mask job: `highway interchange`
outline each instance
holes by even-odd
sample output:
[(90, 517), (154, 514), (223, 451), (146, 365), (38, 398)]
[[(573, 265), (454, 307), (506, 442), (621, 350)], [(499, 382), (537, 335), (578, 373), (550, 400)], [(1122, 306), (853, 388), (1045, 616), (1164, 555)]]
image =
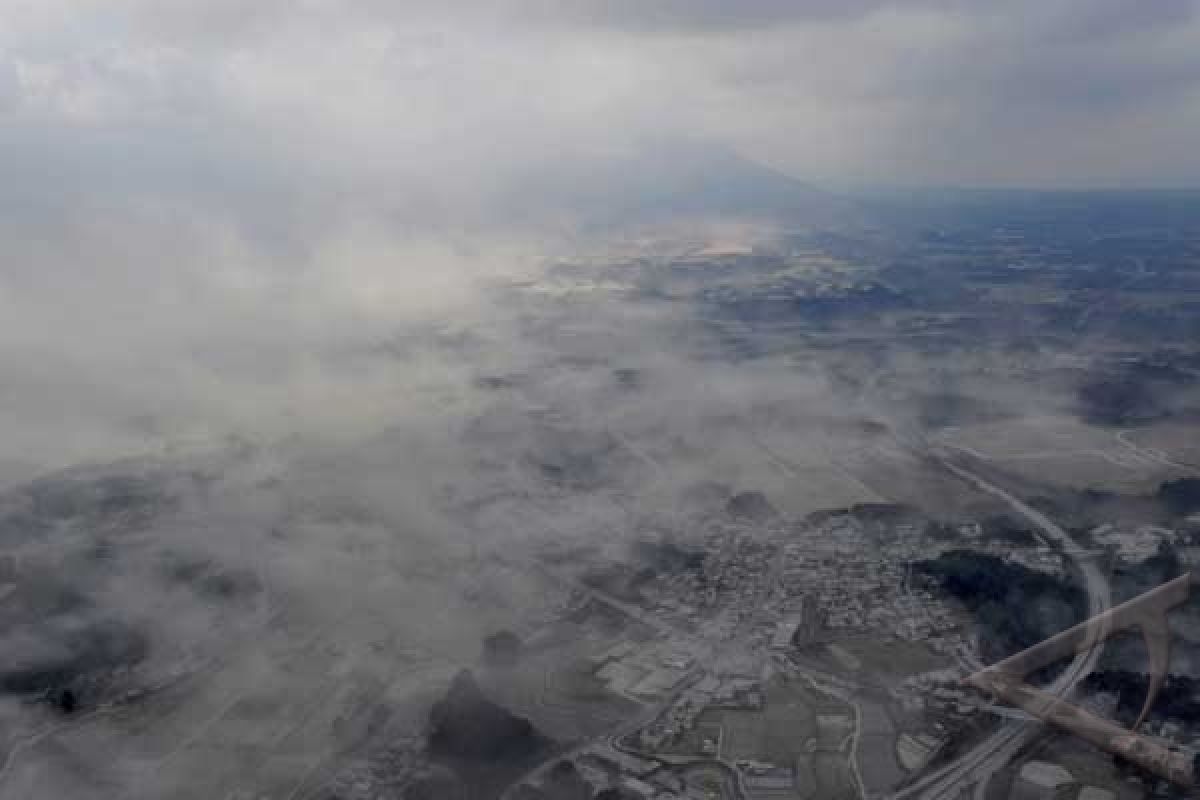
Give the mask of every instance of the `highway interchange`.
[[(894, 795), (895, 800), (940, 800), (960, 797), (973, 788), (975, 798), (982, 800), (991, 777), (1008, 763), (1012, 758), (1038, 731), (1038, 724), (1015, 719), (1005, 721), (994, 733), (961, 757), (917, 781)], [(1010, 493), (943, 456), (939, 461), (948, 470), (981, 490), (1002, 500), (1036, 526), (1044, 537), (1060, 546), (1065, 556), (1073, 561), (1082, 577), (1088, 600), (1089, 617), (1101, 613), (1111, 605), (1111, 588), (1088, 551), (1083, 548), (1058, 524)], [(1098, 643), (1090, 649), (1076, 656), (1047, 691), (1065, 697), (1095, 668), (1102, 651), (1102, 644)]]

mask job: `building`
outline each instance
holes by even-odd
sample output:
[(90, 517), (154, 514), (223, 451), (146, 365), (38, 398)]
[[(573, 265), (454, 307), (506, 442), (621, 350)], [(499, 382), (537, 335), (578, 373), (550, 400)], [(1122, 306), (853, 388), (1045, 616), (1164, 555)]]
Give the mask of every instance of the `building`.
[(1075, 780), (1071, 773), (1060, 765), (1039, 761), (1031, 761), (1023, 765), (1013, 784), (1010, 796), (1011, 800), (1071, 800), (1077, 787)]
[(794, 771), (790, 768), (778, 766), (773, 764), (754, 764), (742, 767), (743, 779), (745, 784), (752, 794), (763, 793), (790, 793), (796, 786)]
[(786, 650), (791, 648), (794, 639), (801, 625), (801, 620), (795, 619), (781, 621), (777, 626), (772, 641), (771, 648), (778, 650)]
[(636, 778), (626, 778), (621, 783), (621, 787), (627, 795), (631, 795), (639, 800), (650, 800), (658, 794), (658, 790), (652, 785)]
[(904, 733), (899, 738), (896, 745), (898, 759), (905, 770), (912, 772), (924, 767), (943, 745), (943, 741), (926, 733), (916, 734)]
[(628, 690), (632, 694), (650, 697), (654, 697), (667, 693), (679, 685), (686, 675), (679, 670), (660, 668), (652, 671)]
[(1091, 786), (1086, 786), (1079, 793), (1077, 800), (1116, 800), (1116, 793), (1110, 790), (1100, 788)]
[(628, 641), (621, 641), (602, 652), (591, 657), (591, 662), (594, 668), (600, 668), (609, 663), (618, 661), (632, 654), (637, 647), (635, 643)]

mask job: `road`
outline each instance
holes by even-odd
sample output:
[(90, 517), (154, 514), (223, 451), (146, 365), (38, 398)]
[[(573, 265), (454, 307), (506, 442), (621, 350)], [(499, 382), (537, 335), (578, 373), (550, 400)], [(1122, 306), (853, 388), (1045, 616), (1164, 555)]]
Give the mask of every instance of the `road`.
[(598, 745), (606, 742), (612, 744), (636, 732), (650, 723), (674, 703), (691, 682), (697, 677), (701, 670), (693, 669), (678, 688), (660, 702), (647, 706), (642, 712), (614, 731), (584, 740), (569, 750), (557, 754), (536, 766), (511, 784), (501, 796), (500, 800), (511, 800), (520, 786), (527, 784), (537, 784), (541, 782), (552, 767), (564, 760), (569, 760)]
[(1130, 436), (1134, 431), (1130, 429), (1126, 429), (1115, 434), (1116, 441), (1127, 449), (1135, 456), (1144, 460), (1189, 473), (1194, 474), (1200, 473), (1200, 469), (1196, 465), (1178, 461), (1173, 459), (1161, 449), (1140, 446), (1130, 440)]
[(847, 761), (857, 791), (861, 798), (866, 798), (867, 794), (859, 763), (859, 747), (863, 725), (861, 705), (855, 701), (852, 691), (821, 680), (816, 672), (804, 669), (797, 663), (781, 657), (775, 657), (775, 662), (788, 672), (801, 678), (809, 684), (814, 690), (836, 698), (847, 704), (854, 713), (854, 727), (840, 749), (845, 750), (847, 754)]
[[(969, 792), (981, 800), (991, 777), (1006, 766), (1040, 729), (1039, 724), (1017, 719), (1006, 721), (991, 735), (955, 761), (934, 771), (893, 795), (894, 800), (954, 800)], [(1087, 595), (1089, 616), (1095, 616), (1111, 606), (1111, 591), (1106, 576), (1100, 571), (1091, 552), (1082, 547), (1057, 523), (1005, 490), (933, 451), (942, 467), (984, 492), (1001, 500), (1032, 523), (1045, 539), (1057, 544), (1065, 556), (1073, 561), (1082, 578)], [(558, 760), (571, 757), (601, 741), (616, 742), (650, 722), (672, 704), (678, 695), (674, 693), (648, 708), (617, 731), (585, 741), (572, 750), (538, 766), (511, 787), (537, 781)], [(652, 615), (574, 580), (539, 565), (542, 570), (575, 589), (653, 628), (661, 635), (686, 634)], [(1074, 658), (1047, 691), (1065, 697), (1096, 667), (1102, 648), (1099, 644)], [(774, 569), (765, 584), (768, 592), (777, 577)], [(504, 796), (504, 800), (511, 796), (511, 788)], [(743, 645), (740, 635), (734, 641)], [(852, 746), (851, 761), (855, 760)]]
[[(558, 753), (534, 767), (510, 784), (499, 800), (510, 800), (521, 785), (540, 783), (550, 769), (564, 759), (571, 759), (598, 744), (616, 742), (646, 726), (671, 706), (696, 677), (700, 668), (694, 667), (674, 691), (659, 702), (647, 706), (632, 719), (614, 731), (585, 739), (567, 751)], [(595, 602), (605, 605), (652, 629), (663, 638), (691, 637), (690, 633), (682, 630), (643, 609), (620, 600), (571, 576), (555, 570), (537, 560), (527, 561), (507, 561), (514, 567), (531, 569)], [(662, 469), (651, 458), (629, 444), (622, 436), (618, 438), (639, 457), (648, 461), (657, 471)]]
[[(539, 783), (554, 765), (565, 759), (571, 759), (592, 747), (605, 742), (612, 744), (643, 728), (668, 709), (699, 675), (703, 670), (697, 665), (690, 670), (674, 691), (658, 702), (647, 706), (633, 718), (615, 730), (586, 739), (567, 751), (559, 753), (534, 767), (511, 784), (501, 796), (501, 800), (510, 800), (520, 785)], [(577, 592), (593, 601), (603, 604), (651, 628), (664, 638), (691, 636), (689, 632), (683, 631), (643, 609), (617, 599), (568, 575), (557, 571), (537, 561), (520, 562), (525, 566)]]
[[(696, 661), (672, 691), (654, 703), (647, 705), (633, 718), (614, 730), (589, 738), (537, 765), (511, 784), (501, 796), (501, 800), (511, 800), (520, 785), (540, 783), (552, 767), (564, 759), (571, 759), (598, 745), (605, 745), (644, 758), (651, 758), (650, 754), (636, 752), (622, 745), (622, 741), (651, 723), (675, 704), (721, 655), (731, 652), (741, 653), (751, 646), (750, 637), (763, 612), (765, 603), (781, 579), (785, 561), (780, 558), (772, 561), (753, 605), (755, 611), (740, 622), (738, 633), (722, 643), (706, 640), (694, 633), (682, 630), (640, 608), (621, 601), (602, 591), (536, 562), (529, 564), (532, 568), (597, 602), (602, 603), (654, 629), (660, 636), (702, 642), (709, 655)], [(730, 787), (734, 792), (734, 800), (744, 800), (747, 795), (738, 772), (730, 765), (722, 763), (732, 780)], [(853, 755), (858, 729), (857, 724), (851, 750), (851, 768), (859, 788), (862, 784)], [(836, 690), (818, 686), (815, 680), (805, 676), (814, 687), (835, 695)]]
[[(892, 796), (897, 800), (916, 798), (923, 800), (948, 800), (961, 797), (964, 791), (974, 787), (974, 797), (982, 799), (992, 775), (1007, 765), (1013, 757), (1039, 730), (1039, 724), (1010, 720), (1003, 723), (998, 730), (970, 751), (952, 763), (933, 772)], [(1101, 613), (1111, 605), (1111, 590), (1106, 577), (1099, 569), (1090, 553), (1079, 545), (1066, 531), (1046, 516), (1003, 489), (989, 482), (967, 469), (943, 458), (938, 458), (943, 467), (982, 491), (1002, 500), (1036, 526), (1044, 537), (1060, 545), (1063, 553), (1075, 563), (1083, 579), (1089, 605), (1089, 617)], [(1074, 658), (1060, 676), (1047, 690), (1059, 696), (1065, 696), (1096, 667), (1103, 645), (1098, 644)]]
[(692, 633), (679, 628), (639, 607), (620, 600), (567, 574), (555, 570), (537, 561), (511, 562), (515, 564), (520, 563), (531, 569), (595, 602), (605, 605), (651, 628), (660, 635), (667, 638), (674, 636), (691, 637)]

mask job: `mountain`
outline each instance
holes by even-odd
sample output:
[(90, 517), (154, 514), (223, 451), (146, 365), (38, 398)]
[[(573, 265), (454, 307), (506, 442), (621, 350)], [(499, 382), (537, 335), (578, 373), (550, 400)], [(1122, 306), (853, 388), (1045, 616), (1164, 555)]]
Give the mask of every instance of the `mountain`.
[(854, 212), (853, 203), (743, 157), (730, 149), (691, 142), (657, 142), (630, 153), (595, 156), (548, 168), (538, 174), (520, 176), (530, 203), (514, 213), (531, 218), (555, 213), (576, 216), (587, 226), (597, 229), (664, 222), (682, 218), (711, 218), (768, 221), (796, 225), (825, 225)]

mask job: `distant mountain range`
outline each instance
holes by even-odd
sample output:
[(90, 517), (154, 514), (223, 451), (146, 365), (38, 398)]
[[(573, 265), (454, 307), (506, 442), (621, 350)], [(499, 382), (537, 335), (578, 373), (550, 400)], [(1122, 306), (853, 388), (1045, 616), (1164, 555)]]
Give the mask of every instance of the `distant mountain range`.
[(539, 173), (519, 176), (529, 202), (512, 213), (530, 221), (557, 214), (576, 216), (587, 227), (604, 228), (688, 218), (754, 219), (797, 225), (826, 225), (852, 212), (854, 203), (743, 157), (729, 149), (690, 142), (659, 142), (631, 153), (578, 160)]

